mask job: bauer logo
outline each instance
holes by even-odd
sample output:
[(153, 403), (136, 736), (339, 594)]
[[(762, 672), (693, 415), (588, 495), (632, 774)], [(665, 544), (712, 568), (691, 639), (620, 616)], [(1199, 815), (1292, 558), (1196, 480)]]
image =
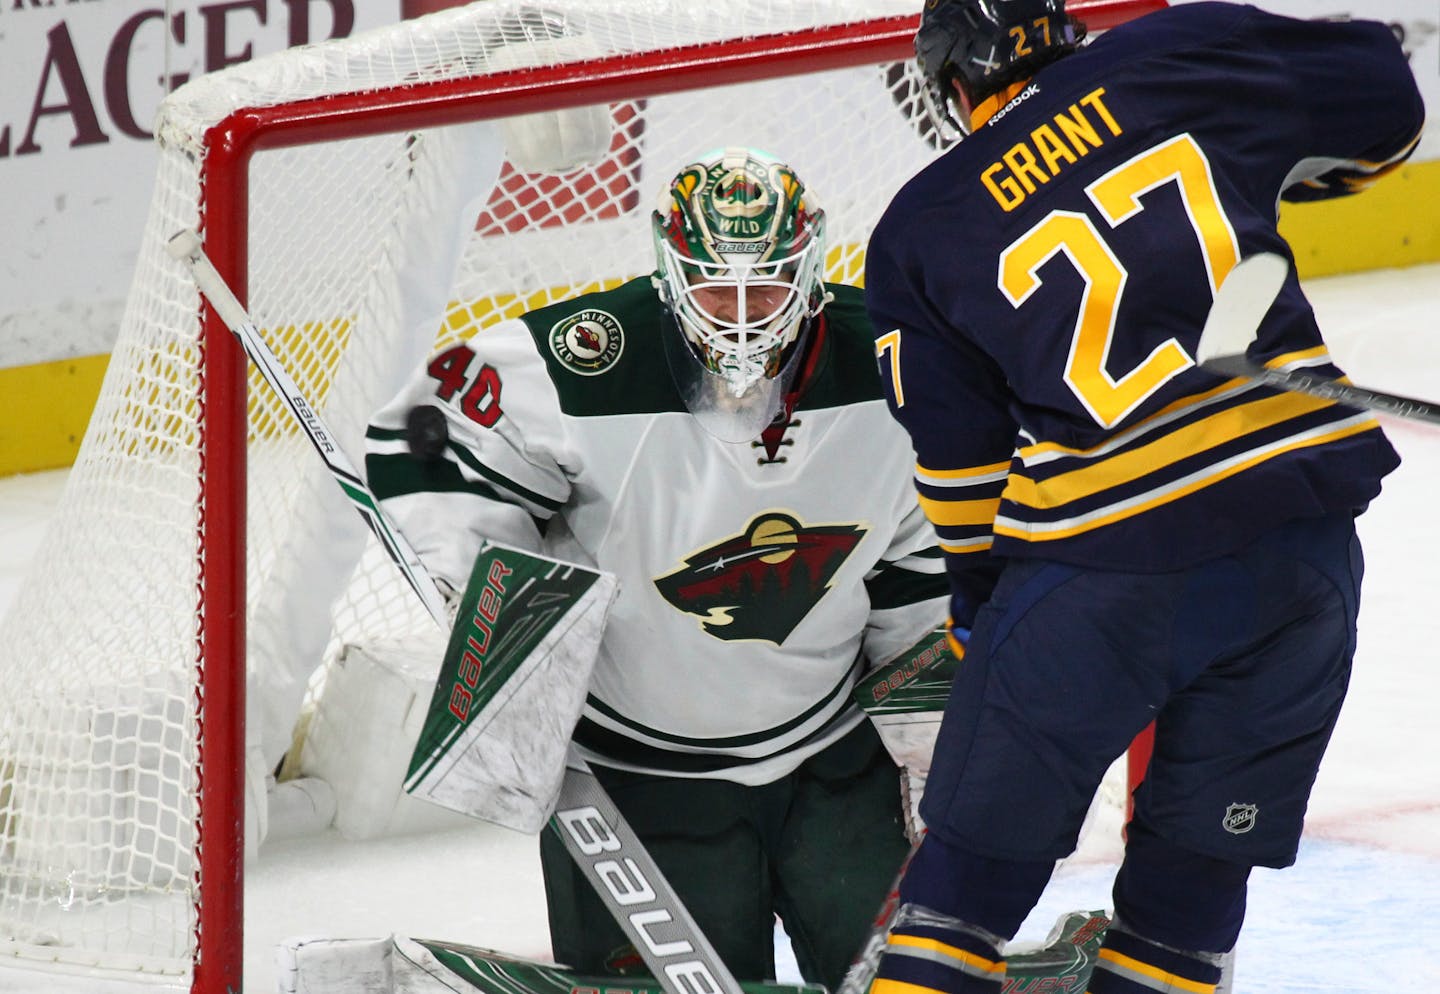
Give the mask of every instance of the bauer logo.
[(716, 253), (748, 253), (763, 254), (770, 249), (771, 241), (764, 239), (753, 241), (715, 241), (713, 248)]
[(688, 927), (667, 906), (664, 881), (647, 879), (646, 871), (660, 872), (625, 853), (627, 843), (599, 810), (591, 805), (558, 809), (553, 816), (564, 843), (618, 921), (652, 967), (659, 966), (671, 983), (666, 988), (702, 992), (718, 992), (724, 989), (706, 961), (706, 955), (687, 938)]
[(1237, 803), (1228, 806), (1222, 821), (1222, 826), (1226, 832), (1237, 835), (1249, 832), (1255, 825), (1258, 813), (1258, 806), (1254, 804)]
[(614, 316), (601, 310), (585, 309), (562, 320), (551, 328), (548, 338), (551, 352), (567, 369), (580, 375), (598, 375), (612, 367), (621, 355), (624, 343), (622, 326)]

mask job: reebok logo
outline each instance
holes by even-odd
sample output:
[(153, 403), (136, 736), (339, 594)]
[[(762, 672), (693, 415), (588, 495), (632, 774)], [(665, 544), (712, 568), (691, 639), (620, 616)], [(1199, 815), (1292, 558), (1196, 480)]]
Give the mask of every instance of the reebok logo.
[(1004, 118), (1010, 112), (1025, 101), (1039, 93), (1038, 84), (1032, 83), (1006, 105), (994, 114), (986, 123), (992, 125)]

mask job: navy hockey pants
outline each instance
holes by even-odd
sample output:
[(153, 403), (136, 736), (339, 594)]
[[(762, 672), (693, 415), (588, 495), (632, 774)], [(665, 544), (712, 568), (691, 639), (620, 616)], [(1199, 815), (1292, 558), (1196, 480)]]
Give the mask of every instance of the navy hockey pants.
[(1041, 560), (1012, 560), (979, 616), (950, 696), (921, 810), (930, 831), (951, 847), (983, 859), (1038, 864), (1072, 853), (1090, 800), (1110, 765), (1146, 725), (1156, 720), (1155, 750), (1147, 778), (1135, 796), (1136, 814), (1155, 835), (1185, 850), (1229, 863), (1279, 867), (1293, 863), (1311, 788), (1346, 692), (1354, 648), (1363, 564), (1351, 514), (1288, 523), (1237, 552), (1175, 572), (1148, 574), (1097, 571)]

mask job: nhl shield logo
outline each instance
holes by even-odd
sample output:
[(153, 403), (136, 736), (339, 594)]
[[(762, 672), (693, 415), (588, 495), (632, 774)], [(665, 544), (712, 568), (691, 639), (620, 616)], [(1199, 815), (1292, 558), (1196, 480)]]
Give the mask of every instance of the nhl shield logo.
[(1237, 802), (1229, 805), (1222, 820), (1222, 826), (1226, 832), (1237, 835), (1247, 833), (1254, 827), (1258, 812), (1258, 805)]
[(612, 314), (596, 309), (585, 309), (567, 317), (553, 326), (548, 335), (551, 352), (566, 368), (581, 375), (591, 376), (605, 372), (617, 361), (623, 349), (623, 332), (621, 324)]

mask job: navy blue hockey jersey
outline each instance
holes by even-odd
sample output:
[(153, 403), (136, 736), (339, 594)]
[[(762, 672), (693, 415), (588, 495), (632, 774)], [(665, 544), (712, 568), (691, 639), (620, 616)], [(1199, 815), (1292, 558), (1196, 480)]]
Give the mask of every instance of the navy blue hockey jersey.
[[(1371, 416), (1355, 409), (1199, 372), (1192, 356), (1216, 289), (1239, 259), (1258, 252), (1291, 253), (1276, 229), (1279, 200), (1333, 197), (1361, 189), (1407, 157), (1417, 143), (1425, 112), (1414, 78), (1394, 37), (1382, 24), (1296, 21), (1237, 4), (1195, 3), (1155, 13), (1114, 29), (1006, 94), (972, 134), (906, 184), (873, 233), (866, 264), (866, 291), (892, 410), (913, 438), (919, 499), (939, 532), (955, 585), (954, 621), (967, 626), (1003, 556), (1039, 556), (1096, 568), (1148, 571), (1174, 569), (1235, 549), (1282, 521), (1366, 506), (1399, 459)], [(1293, 272), (1250, 353), (1269, 365), (1338, 375)]]

